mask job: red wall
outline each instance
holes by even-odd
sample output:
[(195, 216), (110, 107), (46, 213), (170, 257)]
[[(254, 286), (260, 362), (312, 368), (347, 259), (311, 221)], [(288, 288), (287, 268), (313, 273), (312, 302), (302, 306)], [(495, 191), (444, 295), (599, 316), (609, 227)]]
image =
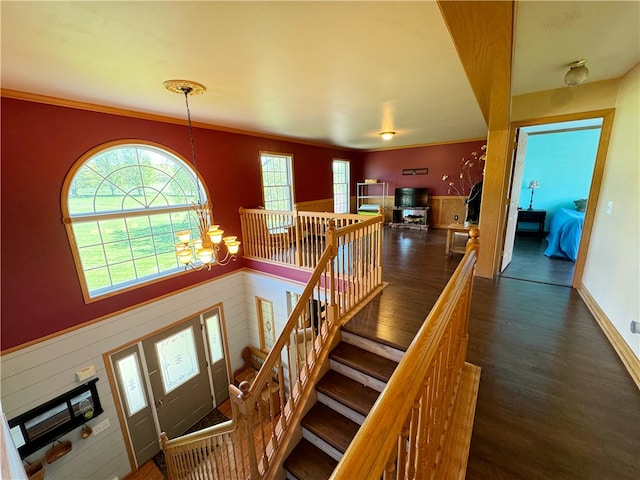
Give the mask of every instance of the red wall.
[[(394, 189), (402, 187), (428, 187), (430, 195), (455, 195), (454, 191), (448, 194), (448, 183), (442, 180), (443, 175), (458, 177), (463, 158), (468, 158), (472, 152), (476, 151), (480, 156), (482, 146), (486, 141), (473, 141), (457, 143), (372, 152), (365, 154), (364, 161), (364, 178), (373, 178), (383, 181), (389, 182), (389, 194), (393, 195)], [(428, 168), (428, 175), (403, 176), (401, 170), (411, 168), (424, 168)]]
[[(168, 279), (89, 304), (84, 303), (67, 235), (61, 220), (61, 191), (64, 180), (72, 165), (87, 151), (106, 142), (122, 139), (141, 139), (164, 145), (190, 159), (190, 148), (186, 126), (80, 110), (6, 98), (2, 98), (1, 111), (1, 201), (1, 314), (1, 349), (5, 350), (201, 282), (243, 266), (243, 260), (225, 267), (217, 267), (214, 272), (199, 272)], [(229, 233), (241, 234), (238, 207), (254, 207), (262, 203), (259, 156), (261, 150), (294, 155), (295, 202), (332, 198), (331, 162), (335, 158), (351, 160), (352, 177), (355, 181), (363, 176), (361, 153), (204, 129), (195, 129), (194, 134), (199, 169), (213, 200), (215, 219)]]

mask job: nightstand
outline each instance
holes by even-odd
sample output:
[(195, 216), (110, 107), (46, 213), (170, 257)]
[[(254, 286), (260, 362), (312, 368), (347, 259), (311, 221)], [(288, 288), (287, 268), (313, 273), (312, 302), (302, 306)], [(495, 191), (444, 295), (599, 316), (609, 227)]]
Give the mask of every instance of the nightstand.
[(517, 232), (519, 229), (520, 223), (538, 223), (538, 229), (537, 233), (540, 237), (544, 235), (544, 228), (546, 216), (546, 210), (523, 209), (518, 211), (516, 230)]

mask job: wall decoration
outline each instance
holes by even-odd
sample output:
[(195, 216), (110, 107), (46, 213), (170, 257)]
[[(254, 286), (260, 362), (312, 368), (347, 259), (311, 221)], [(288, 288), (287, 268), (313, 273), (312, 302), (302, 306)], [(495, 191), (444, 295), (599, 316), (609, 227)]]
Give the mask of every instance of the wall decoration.
[(426, 175), (428, 174), (428, 170), (427, 166), (422, 168), (412, 168), (402, 169), (402, 175)]

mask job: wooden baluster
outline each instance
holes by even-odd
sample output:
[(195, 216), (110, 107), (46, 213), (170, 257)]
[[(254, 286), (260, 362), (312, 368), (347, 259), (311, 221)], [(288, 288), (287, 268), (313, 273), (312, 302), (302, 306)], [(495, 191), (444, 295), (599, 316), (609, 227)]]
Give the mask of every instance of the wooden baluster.
[(302, 235), (300, 218), (299, 213), (296, 207), (294, 205), (294, 214), (293, 218), (295, 249), (295, 265), (301, 268), (302, 264)]
[(397, 477), (399, 479), (405, 478), (407, 466), (407, 449), (412, 447), (407, 444), (408, 440), (410, 428), (411, 412), (407, 417), (402, 429), (399, 437), (397, 446), (398, 454), (397, 462), (398, 466)]
[(392, 450), (390, 454), (389, 458), (385, 466), (383, 476), (383, 480), (394, 480), (396, 477), (395, 472), (396, 474), (396, 467), (397, 451)]
[(416, 470), (416, 464), (415, 464), (417, 452), (417, 444), (420, 409), (420, 404), (419, 399), (415, 399), (410, 414), (409, 445), (407, 472), (406, 478), (411, 480), (415, 478)]
[(419, 424), (418, 428), (417, 443), (417, 450), (415, 464), (417, 465), (416, 476), (415, 475), (416, 480), (423, 479), (426, 472), (424, 467), (425, 463), (425, 459), (428, 455), (428, 452), (430, 448), (429, 425), (429, 421), (431, 406), (428, 401), (428, 384), (425, 378), (418, 393), (418, 402), (420, 406)]
[(425, 406), (425, 436), (424, 440), (427, 448), (424, 454), (425, 460), (423, 465), (428, 465), (428, 460), (432, 455), (436, 441), (435, 436), (435, 428), (434, 424), (435, 412), (435, 391), (436, 393), (434, 374), (436, 369), (432, 366), (428, 371), (426, 379), (426, 383), (423, 398), (423, 402)]

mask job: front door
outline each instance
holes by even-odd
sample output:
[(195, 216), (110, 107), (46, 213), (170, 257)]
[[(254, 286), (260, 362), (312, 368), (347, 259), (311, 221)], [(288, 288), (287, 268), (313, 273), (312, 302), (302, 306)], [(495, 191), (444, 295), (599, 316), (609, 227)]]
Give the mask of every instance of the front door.
[(213, 405), (207, 369), (199, 315), (145, 340), (142, 343), (147, 365), (149, 378), (161, 430), (171, 438), (181, 435), (191, 426), (213, 409)]

